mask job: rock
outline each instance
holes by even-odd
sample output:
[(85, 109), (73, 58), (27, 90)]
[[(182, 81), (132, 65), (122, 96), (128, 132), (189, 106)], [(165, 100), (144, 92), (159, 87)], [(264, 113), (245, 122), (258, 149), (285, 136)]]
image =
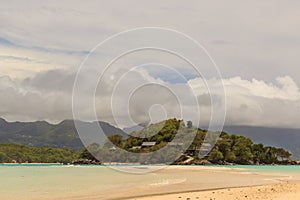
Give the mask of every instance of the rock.
[(296, 161), (290, 160), (282, 160), (284, 161), (280, 161), (279, 164), (282, 165), (296, 165), (300, 164)]
[(234, 165), (234, 163), (226, 162), (226, 161), (222, 164), (227, 165)]
[(253, 161), (249, 160), (247, 164), (250, 165), (254, 165), (255, 163)]
[(201, 160), (199, 161), (193, 161), (193, 164), (198, 165), (211, 165), (212, 163), (207, 160)]
[(71, 162), (71, 164), (78, 165), (99, 165), (103, 164), (99, 161), (86, 159), (77, 159), (79, 160), (75, 160)]

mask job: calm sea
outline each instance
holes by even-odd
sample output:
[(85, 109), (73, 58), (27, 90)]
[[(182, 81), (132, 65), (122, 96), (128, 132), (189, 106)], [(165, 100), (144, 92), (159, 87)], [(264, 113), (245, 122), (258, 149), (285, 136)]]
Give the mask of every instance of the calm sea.
[(282, 165), (278, 166), (274, 165), (212, 165), (215, 167), (221, 167), (237, 169), (242, 169), (246, 170), (250, 172), (260, 172), (275, 173), (294, 174), (300, 174), (300, 166), (296, 165)]
[[(96, 190), (98, 199), (103, 199), (118, 192), (122, 195), (122, 191), (127, 191), (126, 195), (133, 195), (138, 191), (142, 194), (150, 191), (151, 188), (158, 191), (156, 187), (171, 185), (181, 185), (176, 189), (180, 190), (183, 187), (194, 189), (202, 188), (223, 187), (224, 183), (222, 180), (232, 180), (225, 183), (227, 187), (241, 185), (256, 184), (260, 181), (269, 181), (267, 176), (261, 178), (254, 175), (244, 175), (244, 179), (240, 180), (239, 176), (227, 174), (220, 176), (219, 173), (212, 174), (208, 171), (214, 171), (215, 167), (220, 168), (242, 168), (243, 172), (261, 172), (291, 174), (300, 174), (300, 166), (242, 166), (238, 165), (232, 166), (212, 166), (211, 170), (201, 170), (201, 167), (191, 166), (185, 166), (185, 169), (192, 169), (190, 170), (177, 171), (175, 170), (165, 170), (143, 174), (132, 174), (119, 172), (106, 166), (72, 166), (53, 164), (0, 164), (0, 199), (22, 200), (43, 199), (50, 197), (56, 199), (63, 199), (63, 197), (69, 197), (73, 195), (82, 195), (93, 194)], [(237, 180), (242, 183), (236, 184)], [(138, 167), (148, 167), (146, 166), (135, 166)], [(146, 190), (147, 186), (150, 190)]]
[[(210, 166), (205, 166), (208, 167), (227, 168), (238, 169), (242, 169), (251, 172), (258, 172), (279, 173), (299, 173), (300, 175), (300, 166), (296, 165), (208, 165)], [(50, 167), (57, 167), (55, 169), (60, 169), (58, 167), (65, 168), (77, 167), (94, 168), (102, 168), (100, 169), (106, 168), (110, 166), (117, 166), (115, 165), (109, 165), (105, 166), (101, 165), (88, 165), (90, 166), (84, 165), (72, 166), (60, 164), (0, 164), (0, 170), (3, 169), (10, 170), (11, 167), (16, 167), (12, 169), (14, 171), (17, 167), (20, 171), (27, 170), (31, 171), (32, 168), (36, 168), (45, 169)], [(131, 165), (117, 165), (120, 166), (133, 166)], [(138, 166), (148, 166), (146, 165), (135, 165)], [(28, 169), (23, 169), (26, 168)]]

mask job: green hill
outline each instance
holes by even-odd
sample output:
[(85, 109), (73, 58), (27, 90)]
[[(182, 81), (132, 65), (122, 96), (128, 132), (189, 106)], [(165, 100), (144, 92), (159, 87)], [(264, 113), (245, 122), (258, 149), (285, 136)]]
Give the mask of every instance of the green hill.
[(56, 148), (38, 147), (31, 147), (15, 144), (0, 144), (0, 163), (9, 163), (13, 162), (24, 163), (26, 162), (31, 163), (68, 163), (78, 158), (79, 157), (79, 153), (75, 151), (67, 149)]
[[(73, 120), (65, 120), (58, 124), (51, 124), (47, 122), (43, 121), (31, 122), (8, 122), (0, 118), (0, 143), (15, 143), (23, 145), (41, 147), (47, 147), (68, 148), (76, 150), (79, 150), (83, 148), (82, 142), (81, 141), (76, 130)], [(108, 136), (114, 134), (119, 134), (125, 137), (126, 135), (122, 130), (115, 127), (105, 122), (92, 122), (95, 123), (99, 123), (104, 132)], [(91, 125), (91, 123), (78, 121), (81, 125), (87, 126)]]
[[(154, 152), (170, 144), (174, 145), (174, 148), (171, 147), (159, 154), (153, 154), (153, 158), (147, 163), (166, 163), (171, 162), (170, 158), (175, 155), (180, 160), (186, 160), (181, 157), (192, 158), (195, 163), (204, 159), (216, 164), (232, 163), (237, 164), (280, 164), (286, 162), (291, 157), (291, 153), (282, 148), (277, 148), (260, 144), (256, 144), (250, 139), (244, 136), (230, 135), (224, 132), (221, 133), (213, 132), (208, 135), (207, 131), (200, 129), (193, 128), (189, 122), (187, 127), (182, 120), (170, 119), (156, 124), (153, 124), (139, 131), (132, 132), (130, 137), (124, 139), (119, 135), (113, 135), (109, 137), (110, 141), (121, 149), (124, 149), (129, 152), (139, 153), (132, 156), (117, 149), (111, 152), (112, 146), (110, 143), (106, 143), (102, 149), (97, 148), (95, 144), (91, 148), (94, 154), (105, 162), (142, 162), (143, 158), (143, 154)], [(207, 151), (205, 157), (200, 159), (198, 158), (199, 153), (203, 155), (204, 151)], [(191, 145), (186, 143), (193, 137)], [(216, 146), (211, 146), (214, 142), (216, 142)]]
[[(170, 158), (179, 158), (175, 163), (181, 163), (188, 158), (195, 163), (204, 159), (217, 164), (229, 163), (242, 164), (264, 164), (283, 163), (290, 159), (291, 153), (282, 148), (277, 148), (254, 143), (252, 140), (244, 136), (230, 135), (224, 132), (221, 133), (213, 132), (208, 135), (207, 131), (197, 128), (192, 127), (191, 121), (185, 124), (183, 120), (170, 119), (159, 123), (152, 124), (138, 131), (133, 131), (129, 137), (121, 130), (110, 125), (104, 122), (94, 122), (100, 124), (104, 132), (112, 143), (124, 150), (135, 153), (133, 157), (129, 156), (125, 151), (115, 150), (110, 143), (106, 142), (107, 138), (100, 138), (99, 142), (105, 142), (101, 150), (98, 144), (93, 144), (88, 147), (92, 152), (98, 158), (103, 162), (137, 162), (144, 163), (143, 155), (152, 152), (157, 152), (157, 150), (164, 149), (162, 152), (154, 154), (149, 163), (166, 163), (175, 162)], [(53, 148), (42, 148), (26, 147), (10, 144), (2, 144), (2, 151), (0, 148), (0, 157), (2, 161), (15, 160), (19, 162), (53, 162), (68, 161), (74, 158), (77, 153), (66, 149), (81, 150), (83, 146), (74, 126), (74, 121), (70, 120), (66, 120), (58, 124), (50, 124), (44, 121), (32, 122), (10, 122), (0, 119), (0, 143), (16, 143), (29, 146), (42, 147), (49, 147), (66, 148), (61, 150)], [(85, 127), (89, 127), (92, 123), (82, 122), (78, 122)], [(206, 156), (200, 159), (198, 158), (199, 154)], [(215, 146), (209, 146), (215, 143)]]

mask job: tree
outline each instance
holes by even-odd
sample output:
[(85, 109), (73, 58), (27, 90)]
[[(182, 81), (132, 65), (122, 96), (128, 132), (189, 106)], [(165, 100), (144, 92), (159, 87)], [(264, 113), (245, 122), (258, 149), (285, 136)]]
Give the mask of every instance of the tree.
[(282, 161), (285, 159), (289, 159), (291, 155), (291, 153), (287, 151), (282, 148), (278, 148), (280, 149), (276, 149), (275, 153), (277, 157), (280, 157)]
[(214, 163), (220, 163), (218, 162), (223, 161), (224, 157), (222, 153), (218, 150), (216, 149), (214, 149), (209, 155), (208, 160)]
[(243, 136), (239, 136), (236, 138), (235, 136), (235, 143), (233, 143), (233, 145), (232, 149), (234, 153), (236, 156), (236, 162), (240, 164), (248, 164), (253, 161), (253, 155), (251, 151), (251, 150), (253, 143), (250, 139)]
[(192, 128), (193, 126), (193, 125), (192, 121), (187, 121), (187, 128)]
[(265, 154), (264, 148), (263, 144), (255, 144), (252, 146), (252, 150), (253, 158), (254, 163), (260, 163), (264, 160)]
[(85, 148), (83, 148), (79, 156), (79, 158), (83, 159), (94, 160), (99, 160), (94, 156), (97, 155), (99, 153), (100, 149), (99, 145), (100, 144), (94, 143), (92, 144), (91, 144)]
[(10, 162), (9, 161), (9, 160), (6, 154), (2, 152), (0, 152), (0, 163)]
[(225, 161), (230, 162), (235, 162), (236, 158), (235, 154), (233, 153), (235, 152), (229, 151), (227, 153), (226, 151), (225, 160)]
[(113, 144), (119, 147), (121, 146), (123, 139), (122, 135), (114, 134), (112, 136), (111, 134), (108, 138)]
[(268, 164), (270, 164), (278, 162), (278, 160), (276, 156), (276, 148), (268, 146), (266, 147), (264, 147), (264, 152), (265, 150), (264, 156), (263, 163)]
[(231, 141), (228, 139), (221, 139), (223, 140), (218, 140), (217, 144), (216, 145), (218, 146), (218, 150), (221, 152), (222, 152), (223, 155), (226, 155), (226, 153), (231, 151)]

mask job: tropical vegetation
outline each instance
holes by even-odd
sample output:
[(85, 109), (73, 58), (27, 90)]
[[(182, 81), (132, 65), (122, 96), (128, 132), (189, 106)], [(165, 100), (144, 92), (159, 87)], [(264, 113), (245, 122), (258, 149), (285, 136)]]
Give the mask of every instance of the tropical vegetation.
[(14, 162), (19, 163), (68, 163), (78, 158), (79, 157), (79, 153), (73, 150), (59, 148), (41, 147), (33, 147), (25, 146), (17, 144), (0, 144), (0, 163), (10, 163)]
[(216, 164), (227, 164), (231, 163), (238, 164), (280, 164), (288, 161), (291, 156), (290, 152), (282, 148), (277, 148), (260, 144), (256, 144), (250, 139), (243, 136), (239, 136), (234, 134), (230, 135), (224, 132), (210, 132), (194, 127), (191, 121), (186, 122), (174, 118), (154, 124), (152, 124), (139, 131), (133, 131), (129, 137), (124, 138), (122, 134), (110, 134), (107, 141), (102, 144), (92, 144), (80, 152), (73, 150), (62, 148), (25, 146), (17, 144), (0, 144), (0, 163), (9, 162), (13, 162), (22, 163), (26, 162), (31, 163), (70, 163), (75, 160), (81, 159), (106, 162), (152, 163), (197, 164), (204, 160)]
[[(194, 161), (207, 160), (212, 163), (219, 164), (233, 163), (236, 164), (279, 164), (287, 160), (291, 157), (291, 153), (283, 148), (277, 148), (260, 144), (256, 144), (250, 139), (243, 136), (239, 136), (234, 134), (230, 135), (224, 132), (210, 132), (192, 126), (192, 122), (188, 121), (186, 126), (182, 120), (170, 119), (156, 124), (153, 124), (139, 131), (132, 132), (130, 137), (125, 139), (120, 135), (115, 134), (108, 137), (109, 140), (101, 148), (96, 144), (92, 144), (88, 149), (95, 157), (104, 161), (105, 162), (143, 162), (143, 155), (162, 149), (171, 143), (174, 143), (174, 148), (170, 147), (163, 150), (156, 154), (154, 153), (148, 162), (153, 163), (161, 163), (172, 162), (175, 160), (168, 159), (177, 156), (180, 161), (182, 157), (189, 158), (193, 158)], [(204, 156), (199, 158), (199, 156), (203, 144), (210, 146)], [(154, 146), (143, 147), (144, 142), (155, 142)], [(119, 147), (115, 149), (113, 146)], [(131, 155), (127, 153), (131, 151)]]

